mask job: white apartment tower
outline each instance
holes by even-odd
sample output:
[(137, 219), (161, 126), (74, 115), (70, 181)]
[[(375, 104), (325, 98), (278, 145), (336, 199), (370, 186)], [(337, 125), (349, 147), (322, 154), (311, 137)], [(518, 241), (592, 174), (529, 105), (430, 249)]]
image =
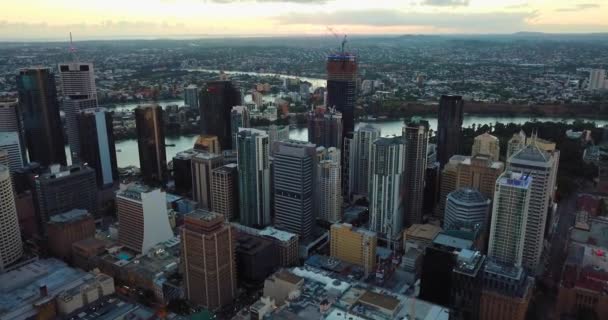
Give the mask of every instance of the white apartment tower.
[(10, 173), (8, 167), (0, 164), (0, 224), (2, 227), (0, 230), (0, 272), (4, 271), (7, 266), (15, 262), (22, 256), (23, 250), (14, 196)]
[(7, 152), (8, 161), (8, 165), (11, 172), (14, 172), (24, 166), (25, 160), (23, 157), (22, 148), (19, 132), (0, 132), (0, 150), (3, 150)]
[(351, 194), (366, 196), (368, 195), (370, 172), (372, 153), (372, 146), (375, 140), (381, 137), (381, 131), (380, 129), (368, 124), (358, 128), (354, 133), (351, 141), (349, 147), (350, 156), (349, 157), (350, 164), (349, 169), (349, 190)]
[(317, 184), (318, 190), (317, 194), (318, 198), (316, 202), (318, 209), (318, 214), (317, 218), (331, 223), (335, 223), (340, 221), (342, 217), (342, 202), (341, 179), (340, 150), (330, 146), (327, 150), (325, 158), (320, 161), (317, 166)]

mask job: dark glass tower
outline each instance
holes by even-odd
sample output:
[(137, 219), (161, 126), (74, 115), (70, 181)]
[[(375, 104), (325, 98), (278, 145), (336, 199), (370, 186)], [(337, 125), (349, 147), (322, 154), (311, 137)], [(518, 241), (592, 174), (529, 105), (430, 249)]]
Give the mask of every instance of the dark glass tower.
[(342, 138), (346, 133), (354, 131), (354, 111), (356, 99), (357, 63), (356, 55), (349, 53), (342, 52), (329, 55), (327, 59), (327, 96), (326, 107), (333, 108), (342, 113), (343, 123), (343, 131)]
[(145, 183), (152, 186), (165, 185), (167, 178), (167, 170), (164, 123), (163, 118), (164, 112), (160, 106), (156, 105), (149, 105), (145, 106), (140, 106), (135, 109), (135, 113), (138, 145), (141, 173)]
[(118, 172), (114, 138), (113, 135), (113, 127), (112, 114), (102, 108), (83, 110), (77, 116), (78, 129), (80, 148), (80, 159), (82, 163), (87, 163), (89, 167), (93, 168), (96, 173), (96, 180), (99, 187), (110, 186), (114, 184), (118, 179)]
[(437, 158), (440, 164), (441, 168), (446, 164), (453, 155), (458, 154), (460, 147), (461, 129), (463, 121), (463, 109), (464, 103), (461, 96), (451, 95), (443, 95), (441, 98), (438, 109), (438, 120), (437, 143)]
[(61, 122), (55, 82), (54, 76), (48, 68), (30, 68), (21, 70), (17, 78), (17, 85), (25, 135), (26, 144), (29, 154), (29, 158), (30, 162), (37, 162), (44, 166), (47, 166), (54, 163), (65, 165), (66, 161), (63, 132)]
[(204, 134), (217, 136), (222, 150), (227, 150), (232, 149), (231, 120), (231, 113), (232, 107), (237, 106), (241, 104), (241, 95), (239, 90), (233, 85), (231, 81), (210, 81), (202, 88), (199, 100), (201, 120), (201, 133)]
[(322, 146), (327, 148), (334, 147), (341, 151), (343, 135), (342, 114), (334, 109), (328, 109), (321, 107), (317, 107), (316, 109), (308, 113), (308, 141), (318, 146)]

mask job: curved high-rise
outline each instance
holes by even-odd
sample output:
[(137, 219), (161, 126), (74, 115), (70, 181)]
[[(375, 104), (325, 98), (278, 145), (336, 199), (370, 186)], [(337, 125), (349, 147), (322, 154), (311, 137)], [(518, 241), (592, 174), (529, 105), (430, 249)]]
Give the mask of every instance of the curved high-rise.
[(478, 190), (471, 188), (462, 188), (448, 194), (446, 202), (445, 212), (444, 229), (447, 230), (455, 229), (460, 226), (467, 225), (471, 226), (476, 224), (485, 225), (490, 207), (491, 201)]
[(6, 266), (11, 264), (18, 260), (21, 256), (23, 251), (19, 226), (9, 168), (0, 164), (0, 224), (2, 227), (0, 230), (0, 271), (4, 270)]

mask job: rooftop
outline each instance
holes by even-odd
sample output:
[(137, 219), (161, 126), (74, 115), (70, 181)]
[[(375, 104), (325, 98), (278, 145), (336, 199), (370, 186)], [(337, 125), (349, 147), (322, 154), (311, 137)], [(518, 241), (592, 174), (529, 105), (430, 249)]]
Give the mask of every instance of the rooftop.
[(433, 241), (434, 244), (436, 244), (452, 248), (463, 249), (468, 249), (472, 248), (473, 244), (472, 240), (455, 237), (445, 233), (439, 232)]
[(73, 222), (85, 219), (91, 217), (91, 216), (87, 210), (81, 209), (75, 209), (59, 214), (50, 217), (49, 222), (50, 223), (54, 223), (58, 224), (67, 223)]
[(220, 214), (215, 212), (202, 209), (197, 209), (185, 215), (187, 216), (187, 217), (204, 221), (212, 221), (221, 217), (223, 216)]
[(400, 136), (397, 136), (393, 137), (381, 137), (372, 142), (376, 145), (386, 146), (391, 145), (400, 145), (405, 143), (402, 137)]
[(472, 188), (462, 188), (448, 194), (448, 198), (450, 198), (456, 201), (461, 204), (475, 205), (476, 204), (487, 204), (491, 201), (487, 197), (477, 190)]
[(408, 228), (404, 231), (406, 240), (413, 238), (413, 240), (419, 239), (423, 239), (431, 241), (440, 233), (442, 229), (437, 226), (429, 224), (414, 224)]
[(287, 270), (282, 270), (274, 274), (276, 278), (285, 281), (294, 285), (298, 284), (299, 282), (303, 280), (303, 278), (296, 275)]
[(608, 220), (597, 218), (599, 219), (590, 219), (589, 222), (590, 228), (588, 231), (579, 229), (573, 229), (570, 236), (571, 241), (576, 242), (583, 244), (587, 244), (594, 245), (600, 247), (608, 248)]
[(530, 175), (517, 172), (506, 171), (501, 175), (497, 181), (497, 184), (523, 189), (527, 189), (531, 186), (532, 178)]
[(474, 276), (478, 273), (482, 266), (485, 259), (485, 256), (480, 253), (479, 251), (475, 251), (467, 249), (462, 249), (459, 253), (457, 259), (457, 264), (454, 268), (454, 271), (460, 273), (469, 275)]
[(279, 230), (269, 226), (259, 232), (259, 235), (271, 237), (283, 242), (289, 241), (297, 237), (297, 235), (286, 231)]
[(367, 291), (360, 297), (359, 301), (369, 305), (381, 307), (381, 308), (391, 310), (395, 310), (400, 306), (400, 301), (392, 296), (380, 294), (371, 291)]

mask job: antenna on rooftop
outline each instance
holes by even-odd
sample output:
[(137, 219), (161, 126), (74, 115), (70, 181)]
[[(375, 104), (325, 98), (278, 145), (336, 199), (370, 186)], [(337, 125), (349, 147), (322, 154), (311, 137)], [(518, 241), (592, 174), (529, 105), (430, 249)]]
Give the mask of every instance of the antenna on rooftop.
[(71, 31), (69, 34), (70, 38), (70, 44), (69, 51), (72, 56), (72, 57), (74, 61), (78, 61), (78, 57), (76, 53), (76, 49), (73, 43), (73, 39)]

